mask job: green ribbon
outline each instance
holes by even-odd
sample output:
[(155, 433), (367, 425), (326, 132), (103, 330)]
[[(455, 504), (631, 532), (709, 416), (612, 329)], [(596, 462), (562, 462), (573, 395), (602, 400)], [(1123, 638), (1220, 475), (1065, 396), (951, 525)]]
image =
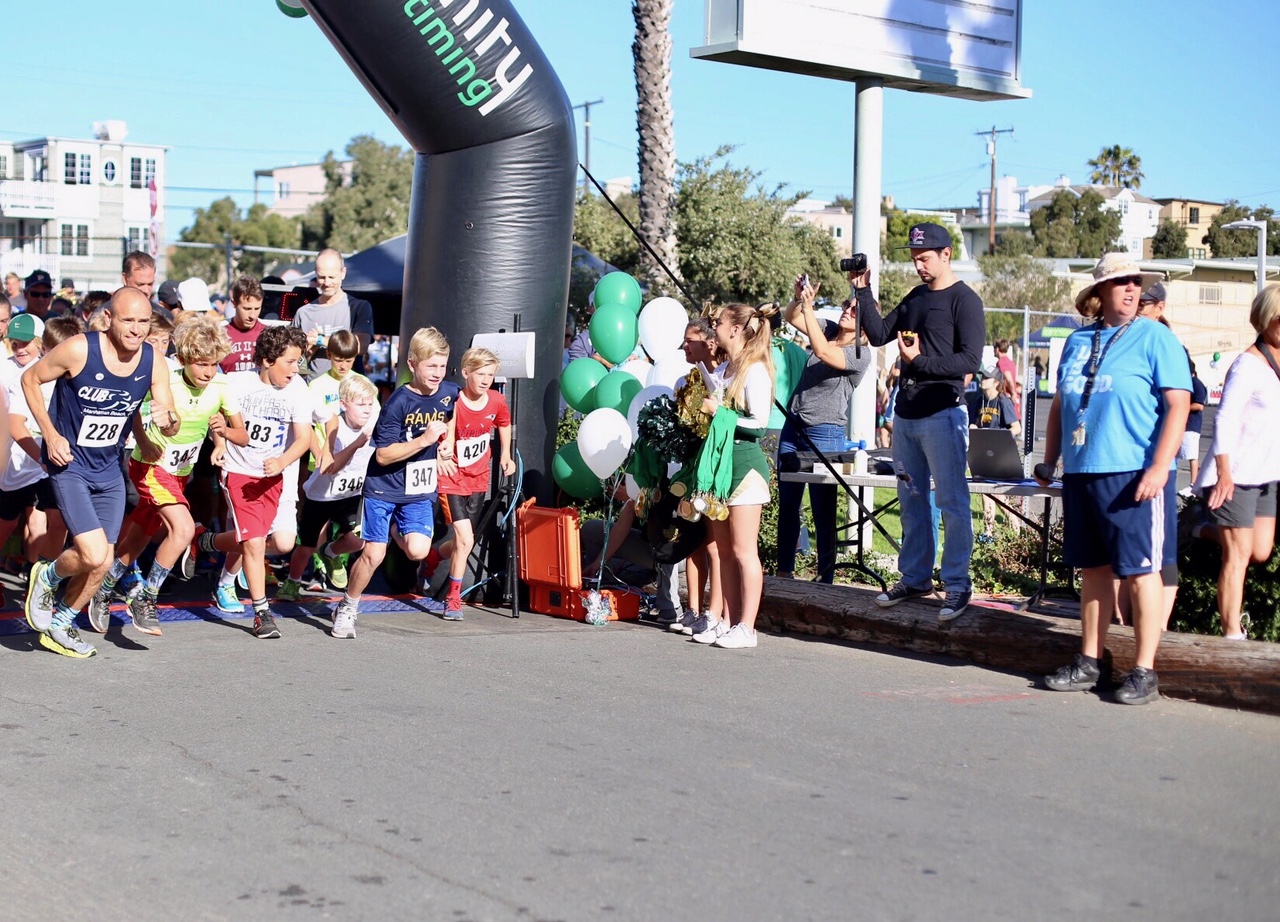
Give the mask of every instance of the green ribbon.
[[(732, 487), (734, 435), (739, 417), (738, 412), (722, 405), (714, 415), (707, 436), (693, 466), (692, 477), (695, 493), (709, 493), (722, 501), (728, 499)], [(690, 469), (686, 466), (680, 473), (681, 477)]]

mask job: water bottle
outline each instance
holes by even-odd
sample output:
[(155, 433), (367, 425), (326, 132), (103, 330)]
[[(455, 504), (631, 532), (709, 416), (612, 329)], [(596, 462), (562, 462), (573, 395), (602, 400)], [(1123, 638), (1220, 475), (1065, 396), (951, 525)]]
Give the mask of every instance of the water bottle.
[(857, 443), (855, 456), (854, 471), (854, 475), (864, 475), (868, 474), (869, 460), (865, 440), (861, 440)]

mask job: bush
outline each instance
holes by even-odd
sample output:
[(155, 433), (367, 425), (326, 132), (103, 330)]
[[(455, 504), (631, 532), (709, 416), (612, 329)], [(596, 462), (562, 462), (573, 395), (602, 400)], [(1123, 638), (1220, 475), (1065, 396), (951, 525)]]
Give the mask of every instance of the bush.
[[(991, 543), (975, 543), (971, 566), (975, 590), (995, 595), (1008, 594), (1028, 596), (1039, 588), (1041, 542), (1036, 529), (1025, 525), (1017, 532), (1005, 526), (998, 526)], [(1060, 519), (1051, 525), (1048, 538), (1048, 582), (1051, 587), (1066, 587), (1071, 585), (1072, 571), (1063, 564), (1062, 524)]]

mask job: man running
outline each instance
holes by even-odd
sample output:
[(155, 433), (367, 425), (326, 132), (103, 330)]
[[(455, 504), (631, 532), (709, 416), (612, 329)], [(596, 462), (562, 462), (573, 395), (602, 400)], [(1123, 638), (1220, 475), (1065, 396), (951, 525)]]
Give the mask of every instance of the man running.
[[(104, 333), (91, 332), (65, 340), (23, 373), (22, 385), (32, 416), (44, 438), (44, 458), (51, 483), (73, 544), (53, 561), (38, 560), (31, 569), (25, 609), (27, 623), (40, 633), (41, 645), (62, 655), (82, 659), (96, 654), (96, 648), (81, 638), (73, 620), (94, 595), (114, 557), (114, 547), (122, 522), (127, 497), (120, 452), (143, 397), (151, 390), (151, 419), (167, 437), (177, 433), (180, 420), (174, 412), (167, 364), (147, 342), (152, 309), (146, 293), (126, 286), (115, 293), (104, 309), (110, 325)], [(56, 381), (51, 404), (46, 410), (40, 385)], [(60, 603), (57, 592), (63, 581), (68, 581)]]

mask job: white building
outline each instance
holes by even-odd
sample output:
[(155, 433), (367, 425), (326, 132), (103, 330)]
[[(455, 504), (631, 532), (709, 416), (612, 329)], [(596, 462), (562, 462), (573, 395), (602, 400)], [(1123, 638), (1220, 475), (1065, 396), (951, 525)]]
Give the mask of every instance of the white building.
[(786, 217), (805, 221), (821, 228), (832, 238), (839, 257), (846, 258), (853, 254), (853, 216), (851, 212), (826, 201), (805, 198), (798, 201), (786, 211)]
[[(1091, 190), (1104, 198), (1104, 209), (1120, 212), (1121, 226), (1119, 245), (1128, 252), (1140, 257), (1143, 253), (1144, 240), (1153, 236), (1159, 225), (1161, 204), (1131, 189), (1113, 186), (1087, 185), (1069, 185), (1065, 176), (1060, 178), (1058, 185), (1027, 200), (1027, 210), (1032, 213), (1037, 209), (1046, 206), (1059, 191), (1066, 189), (1078, 197)], [(997, 199), (997, 212), (1001, 207), (998, 194)]]
[(0, 275), (13, 271), (24, 278), (37, 268), (49, 271), (56, 285), (69, 278), (77, 290), (101, 289), (111, 291), (120, 286), (121, 262), (125, 253), (139, 249), (159, 258), (164, 229), (166, 146), (126, 143), (127, 126), (121, 120), (95, 123), (92, 139), (46, 137), (23, 141), (0, 141)]

